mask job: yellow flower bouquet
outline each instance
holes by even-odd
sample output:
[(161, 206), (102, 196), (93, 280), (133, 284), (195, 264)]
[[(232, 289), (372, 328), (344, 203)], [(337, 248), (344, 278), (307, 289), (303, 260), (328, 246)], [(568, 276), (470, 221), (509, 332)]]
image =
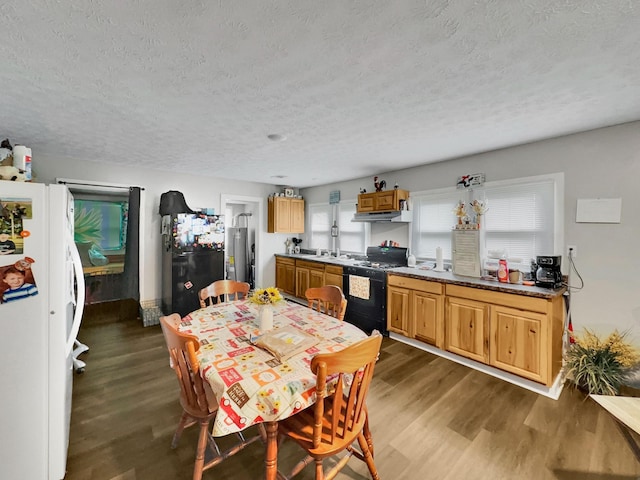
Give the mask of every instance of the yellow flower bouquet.
[(277, 288), (273, 287), (267, 287), (269, 288), (256, 289), (250, 297), (249, 299), (252, 303), (260, 305), (273, 305), (284, 300), (284, 299), (280, 292)]

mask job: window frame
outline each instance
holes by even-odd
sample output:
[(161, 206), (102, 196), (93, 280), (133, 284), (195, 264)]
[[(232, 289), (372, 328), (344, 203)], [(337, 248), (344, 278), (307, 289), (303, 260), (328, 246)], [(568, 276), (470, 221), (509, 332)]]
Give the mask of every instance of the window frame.
[[(554, 255), (562, 255), (564, 243), (564, 172), (556, 172), (547, 174), (486, 182), (481, 187), (461, 190), (454, 186), (411, 193), (414, 198), (414, 222), (416, 226), (412, 225), (409, 240), (411, 251), (419, 252), (419, 248), (413, 248), (414, 242), (418, 241), (421, 234), (417, 227), (416, 217), (419, 213), (419, 206), (417, 210), (415, 200), (425, 196), (451, 195), (453, 197), (458, 192), (459, 199), (464, 200), (467, 204), (474, 198), (482, 198), (486, 189), (505, 187), (514, 187), (547, 181), (551, 181), (553, 186), (553, 226), (552, 239)], [(421, 260), (434, 260), (434, 258), (415, 255)], [(530, 259), (522, 258), (522, 263), (527, 265)], [(488, 206), (491, 210), (491, 198), (488, 194)], [(481, 252), (481, 256), (486, 255), (486, 252)], [(451, 261), (450, 257), (444, 260)], [(449, 234), (449, 245), (451, 236)], [(452, 223), (451, 228), (456, 224)]]

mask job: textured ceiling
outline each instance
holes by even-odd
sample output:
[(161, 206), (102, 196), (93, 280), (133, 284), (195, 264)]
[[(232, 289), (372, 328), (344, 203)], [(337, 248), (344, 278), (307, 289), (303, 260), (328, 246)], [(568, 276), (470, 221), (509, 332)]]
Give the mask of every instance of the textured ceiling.
[[(633, 0), (492, 0), (382, 0), (363, 2), (303, 0), (261, 1), (159, 0), (86, 1), (58, 0), (3, 0), (0, 4), (0, 59), (0, 137), (31, 146), (36, 163), (38, 155), (68, 156), (96, 161), (303, 187), (344, 180), (640, 119), (640, 2)], [(284, 134), (286, 141), (273, 142), (268, 134)]]

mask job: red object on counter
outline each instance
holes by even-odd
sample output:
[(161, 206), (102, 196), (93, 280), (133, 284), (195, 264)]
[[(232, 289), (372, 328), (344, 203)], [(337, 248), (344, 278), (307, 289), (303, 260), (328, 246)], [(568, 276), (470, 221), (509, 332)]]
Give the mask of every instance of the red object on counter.
[(498, 273), (497, 271), (498, 280), (503, 283), (507, 283), (508, 281), (508, 270), (507, 263), (506, 259), (500, 259), (499, 262)]

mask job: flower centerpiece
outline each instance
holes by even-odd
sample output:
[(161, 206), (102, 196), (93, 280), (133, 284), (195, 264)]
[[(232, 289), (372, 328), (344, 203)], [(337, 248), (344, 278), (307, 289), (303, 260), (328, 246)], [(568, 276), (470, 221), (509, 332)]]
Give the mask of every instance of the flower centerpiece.
[(273, 305), (283, 300), (283, 298), (280, 292), (277, 288), (273, 287), (266, 287), (268, 288), (255, 289), (250, 298), (250, 302), (260, 305)]
[(591, 330), (585, 329), (583, 335), (575, 337), (575, 341), (569, 347), (565, 353), (563, 370), (564, 376), (574, 382), (576, 386), (591, 394), (612, 395), (618, 394), (620, 387), (640, 361), (640, 356), (637, 350), (626, 339), (626, 333), (620, 333), (616, 330), (603, 340)]
[(271, 330), (273, 327), (273, 306), (283, 300), (283, 298), (279, 290), (274, 287), (267, 287), (269, 288), (256, 289), (249, 298), (250, 302), (260, 306), (259, 318), (260, 326), (260, 331), (265, 332)]

